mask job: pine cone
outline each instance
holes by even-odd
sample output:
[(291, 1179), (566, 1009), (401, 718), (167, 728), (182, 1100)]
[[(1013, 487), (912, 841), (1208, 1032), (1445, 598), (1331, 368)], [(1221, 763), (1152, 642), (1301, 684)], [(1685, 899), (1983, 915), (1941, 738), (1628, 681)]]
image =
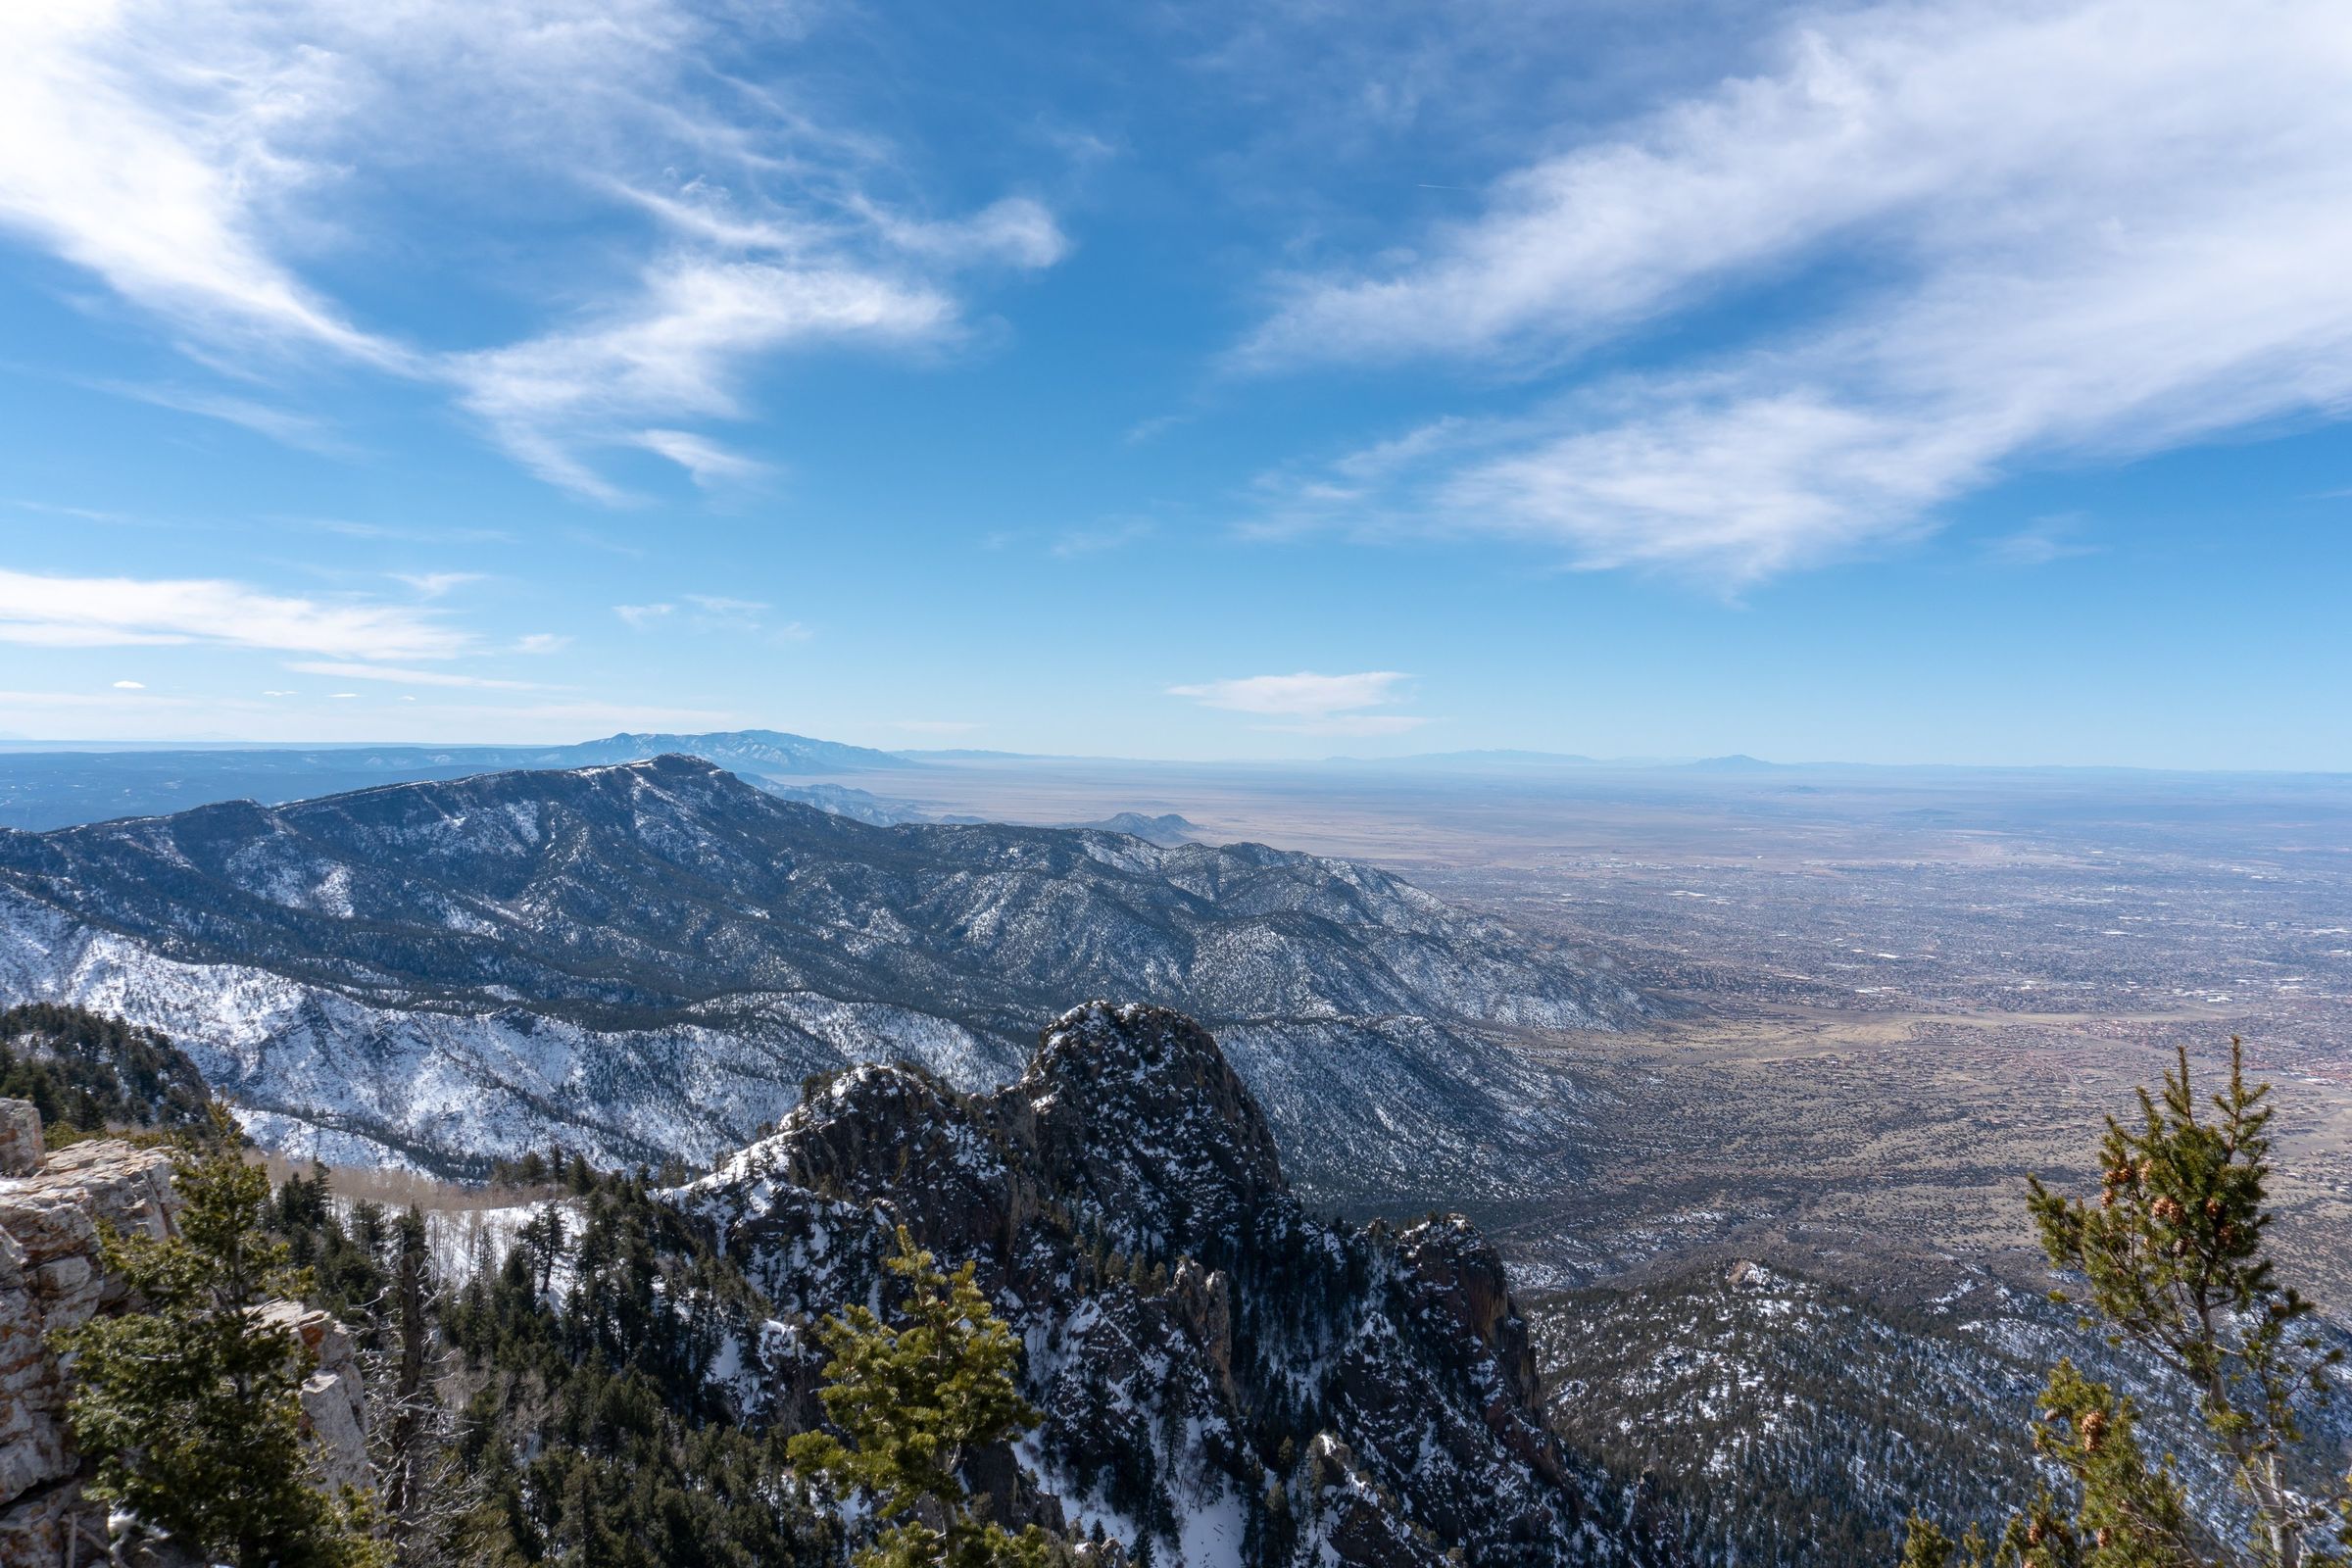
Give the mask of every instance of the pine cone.
[(2100, 1447), (2109, 1419), (2103, 1411), (2093, 1410), (2084, 1415), (2080, 1424), (2083, 1449), (2094, 1454)]

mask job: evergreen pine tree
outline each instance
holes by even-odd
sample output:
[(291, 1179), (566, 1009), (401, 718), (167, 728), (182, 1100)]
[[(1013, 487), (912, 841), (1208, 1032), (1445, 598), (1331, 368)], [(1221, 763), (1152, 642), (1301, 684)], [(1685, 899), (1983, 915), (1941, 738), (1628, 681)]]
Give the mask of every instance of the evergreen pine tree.
[(899, 1326), (893, 1328), (861, 1304), (818, 1325), (817, 1334), (831, 1357), (819, 1398), (841, 1437), (808, 1432), (793, 1437), (788, 1451), (797, 1466), (872, 1499), (875, 1516), (893, 1523), (857, 1558), (859, 1568), (1045, 1568), (1048, 1539), (1033, 1525), (1016, 1536), (981, 1514), (957, 1473), (967, 1455), (1037, 1425), (1041, 1416), (1020, 1397), (1013, 1379), (1018, 1345), (974, 1282), (971, 1263), (946, 1275), (902, 1226), (888, 1269), (907, 1288)]
[(2325, 1497), (2298, 1492), (2283, 1473), (2287, 1450), (2303, 1437), (2299, 1413), (2335, 1396), (2331, 1370), (2341, 1356), (2311, 1331), (2312, 1303), (2278, 1281), (2264, 1243), (2270, 1159), (2268, 1085), (2247, 1085), (2241, 1041), (2232, 1038), (2229, 1086), (2203, 1108), (2192, 1090), (2185, 1049), (2156, 1097), (2142, 1089), (2136, 1128), (2110, 1118), (2101, 1150), (2104, 1178), (2098, 1200), (2069, 1200), (2031, 1180), (2030, 1210), (2052, 1267), (2084, 1283), (2079, 1296), (2053, 1295), (2097, 1314), (2116, 1341), (2136, 1344), (2189, 1383), (2206, 1425), (2255, 1508), (2252, 1539), (2213, 1553), (2198, 1532), (2169, 1459), (2151, 1464), (2134, 1438), (2133, 1404), (2063, 1361), (2051, 1373), (2034, 1435), (2035, 1451), (2065, 1477), (2071, 1497), (2064, 1502), (2047, 1491), (1992, 1544), (1973, 1529), (1957, 1543), (1932, 1523), (1914, 1517), (1903, 1554), (1904, 1568), (2344, 1568), (2352, 1556), (2352, 1479)]
[(232, 1119), (216, 1106), (207, 1143), (183, 1145), (174, 1154), (175, 1185), (183, 1203), (174, 1237), (101, 1232), (105, 1266), (126, 1284), (144, 1310), (95, 1320), (56, 1336), (59, 1348), (76, 1357), (70, 1416), (77, 1446), (99, 1463), (89, 1494), (171, 1537), (181, 1549), (241, 1568), (372, 1568), (383, 1560), (380, 1545), (366, 1533), (362, 1498), (330, 1496), (321, 1489), (300, 1438), (300, 1391), (312, 1359), (291, 1328), (264, 1321), (258, 1310), (274, 1298), (301, 1298), (308, 1281), (288, 1265), (286, 1248), (266, 1235), (270, 1194), (266, 1170), (243, 1160)]

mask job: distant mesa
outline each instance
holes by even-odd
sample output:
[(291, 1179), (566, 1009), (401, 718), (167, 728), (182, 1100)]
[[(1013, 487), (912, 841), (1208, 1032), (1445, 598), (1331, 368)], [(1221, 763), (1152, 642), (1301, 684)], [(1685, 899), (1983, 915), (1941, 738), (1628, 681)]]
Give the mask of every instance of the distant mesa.
[(1692, 771), (1726, 773), (1778, 771), (1788, 765), (1767, 761), (1741, 753), (1700, 760), (1684, 764), (1687, 769)]
[(1203, 834), (1200, 827), (1178, 813), (1148, 815), (1131, 810), (1124, 810), (1102, 819), (1066, 824), (1070, 827), (1127, 834), (1163, 847), (1169, 847), (1201, 841)]

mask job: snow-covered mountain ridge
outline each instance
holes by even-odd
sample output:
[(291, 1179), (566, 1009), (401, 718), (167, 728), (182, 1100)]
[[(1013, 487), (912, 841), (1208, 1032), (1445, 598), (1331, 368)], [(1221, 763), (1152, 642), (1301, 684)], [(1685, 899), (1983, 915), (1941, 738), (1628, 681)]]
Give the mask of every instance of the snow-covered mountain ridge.
[(611, 1161), (707, 1160), (789, 1109), (806, 1075), (856, 1061), (906, 1057), (970, 1088), (1017, 1071), (1032, 1021), (1088, 995), (1125, 995), (1181, 1007), (1217, 1028), (1299, 1175), (1318, 1190), (1378, 1200), (1494, 1182), (1530, 1159), (1562, 1171), (1574, 1086), (1481, 1032), (1483, 1025), (1616, 1028), (1651, 1006), (1628, 986), (1365, 866), (1247, 845), (1163, 848), (1114, 833), (988, 825), (867, 825), (774, 798), (702, 760), (666, 756), (646, 762), (392, 785), (272, 808), (243, 801), (39, 834), (0, 833), (0, 995), (78, 1003), (167, 1030), (252, 1117), (263, 1142), (344, 1161), (395, 1158), (452, 1171), (557, 1140)]
[(1314, 1220), (1287, 1186), (1267, 1122), (1205, 1030), (1166, 1009), (1091, 1004), (1054, 1020), (1021, 1077), (986, 1095), (963, 1095), (912, 1067), (864, 1065), (831, 1079), (767, 1138), (664, 1200), (707, 1224), (775, 1312), (735, 1376), (748, 1419), (812, 1421), (824, 1355), (808, 1330), (815, 1319), (875, 1298), (897, 1226), (951, 1265), (967, 1260), (1026, 1346), (1024, 1385), (1047, 1423), (1012, 1452), (983, 1461), (1009, 1513), (1078, 1536), (1100, 1527), (1131, 1546), (1151, 1537), (1153, 1560), (1197, 1566), (1305, 1560), (1346, 1568), (1439, 1568), (1461, 1561), (1538, 1568), (1666, 1562), (1598, 1471), (1570, 1463), (1544, 1425), (1529, 1337), (1495, 1253), (1459, 1215), (1356, 1229)]

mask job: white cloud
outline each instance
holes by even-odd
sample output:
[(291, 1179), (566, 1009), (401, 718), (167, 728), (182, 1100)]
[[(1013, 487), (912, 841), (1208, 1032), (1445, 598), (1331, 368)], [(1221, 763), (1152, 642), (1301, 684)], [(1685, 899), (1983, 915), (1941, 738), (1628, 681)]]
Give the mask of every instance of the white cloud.
[(228, 394), (111, 380), (92, 379), (81, 382), (91, 389), (233, 424), (286, 446), (325, 455), (340, 455), (350, 450), (319, 419), (252, 398)]
[(391, 573), (394, 579), (407, 585), (425, 598), (439, 598), (458, 587), (484, 580), (484, 573), (465, 571), (443, 571), (426, 573)]
[(113, 683), (113, 689), (126, 691), (138, 691), (146, 689), (144, 683), (133, 680), (119, 680)]
[[(822, 343), (901, 345), (952, 336), (961, 308), (946, 287), (957, 270), (983, 264), (1048, 267), (1068, 249), (1050, 212), (1030, 197), (1006, 197), (966, 216), (934, 216), (873, 194), (908, 184), (897, 150), (807, 113), (775, 60), (807, 18), (798, 8), (704, 7), (687, 0), (409, 0), (386, 8), (305, 0), (257, 7), (228, 0), (70, 0), (0, 8), (0, 225), (97, 276), (202, 361), (238, 377), (237, 392), (117, 387), (118, 392), (237, 422), (295, 445), (332, 446), (316, 419), (251, 394), (253, 381), (352, 364), (449, 387), (506, 450), (552, 482), (610, 502), (626, 498), (594, 465), (600, 450), (640, 446), (680, 465), (702, 485), (756, 475), (760, 466), (680, 423), (740, 414), (738, 389), (755, 360)], [(417, 343), (361, 323), (314, 278), (334, 253), (431, 254), (456, 269), (487, 250), (501, 270), (528, 273), (534, 298), (564, 302), (559, 318), (506, 330), (505, 346)], [(404, 235), (391, 225), (419, 194), (435, 216), (431, 235)], [(759, 82), (737, 69), (759, 50)]]
[(1757, 282), (1802, 283), (1817, 263), (1844, 269), (1837, 289), (1783, 288), (1749, 346), (1555, 396), (1519, 416), (1452, 425), (1389, 466), (1281, 476), (1276, 514), (1287, 521), (1507, 534), (1561, 544), (1581, 565), (1660, 565), (1736, 583), (1879, 545), (1929, 524), (1937, 505), (2021, 466), (2055, 457), (2125, 457), (2279, 418), (2352, 412), (2352, 11), (2310, 0), (2215, 9), (2179, 0), (2091, 0), (2067, 6), (1886, 7), (1818, 17), (1787, 35), (1773, 64), (1504, 178), (1478, 219), (1436, 233), (1389, 270), (1305, 278), (1243, 351), (1259, 368), (1334, 359), (1455, 358), (1491, 370), (1549, 373), (1596, 342)]
[(464, 653), (472, 640), (414, 608), (353, 600), (324, 601), (270, 594), (225, 580), (63, 577), (0, 570), (0, 642), (51, 647), (217, 644), (362, 660), (436, 660)]
[(159, 9), (127, 3), (9, 6), (0, 24), (0, 220), (30, 234), (140, 305), (216, 336), (253, 334), (299, 340), (361, 359), (395, 365), (400, 351), (355, 326), (300, 281), (274, 253), (266, 231), (268, 207), (316, 172), (276, 143), (271, 132), (335, 98), (334, 57), (312, 51), (256, 51), (241, 26), (206, 39), (222, 18), (202, 5), (176, 28)]
[(1397, 671), (1373, 671), (1331, 676), (1310, 672), (1247, 677), (1169, 687), (1168, 695), (1195, 700), (1205, 707), (1285, 720), (1259, 727), (1287, 732), (1325, 735), (1369, 736), (1402, 733), (1428, 721), (1421, 715), (1365, 712), (1402, 700), (1401, 686), (1412, 677)]
[(702, 611), (713, 616), (754, 617), (771, 608), (767, 603), (718, 595), (690, 594), (683, 597)]
[(907, 343), (938, 336), (956, 320), (953, 302), (936, 290), (846, 267), (790, 268), (765, 264), (700, 260), (667, 264), (648, 273), (635, 297), (588, 321), (512, 346), (461, 357), (452, 364), (462, 400), (516, 458), (549, 481), (607, 502), (624, 494), (588, 465), (583, 450), (601, 445), (646, 445), (694, 470), (694, 461), (742, 464), (709, 443), (679, 444), (676, 433), (647, 431), (642, 421), (657, 416), (740, 415), (736, 382), (750, 360), (776, 349), (859, 338)]
[(859, 202), (859, 211), (890, 243), (913, 255), (930, 257), (954, 264), (996, 263), (1029, 269), (1049, 268), (1066, 257), (1071, 246), (1049, 211), (1032, 198), (1017, 197), (1001, 200), (967, 219), (948, 220), (911, 220), (867, 202)]
[(2081, 540), (2082, 520), (2074, 515), (2059, 515), (2037, 519), (2023, 529), (1987, 540), (1984, 548), (1987, 559), (1996, 564), (2018, 567), (2032, 567), (2100, 553), (2103, 547)]
[(540, 656), (555, 654), (569, 646), (573, 639), (569, 635), (549, 633), (530, 633), (517, 638), (512, 650), (518, 654)]
[[(687, 609), (682, 623), (696, 630), (759, 633), (780, 642), (802, 642), (813, 636), (813, 629), (797, 620), (771, 624), (766, 618), (772, 607), (764, 602), (717, 594), (688, 594), (680, 596)], [(613, 611), (629, 627), (643, 629), (679, 615), (679, 605), (667, 601), (638, 605), (614, 605)]]
[(725, 449), (710, 439), (689, 432), (648, 428), (635, 436), (635, 443), (684, 468), (695, 483), (708, 489), (720, 484), (756, 480), (769, 472), (767, 466)]
[(291, 671), (342, 678), (440, 687), (522, 691), (545, 689), (539, 683), (405, 667), (341, 662), (290, 662), (284, 667)]

